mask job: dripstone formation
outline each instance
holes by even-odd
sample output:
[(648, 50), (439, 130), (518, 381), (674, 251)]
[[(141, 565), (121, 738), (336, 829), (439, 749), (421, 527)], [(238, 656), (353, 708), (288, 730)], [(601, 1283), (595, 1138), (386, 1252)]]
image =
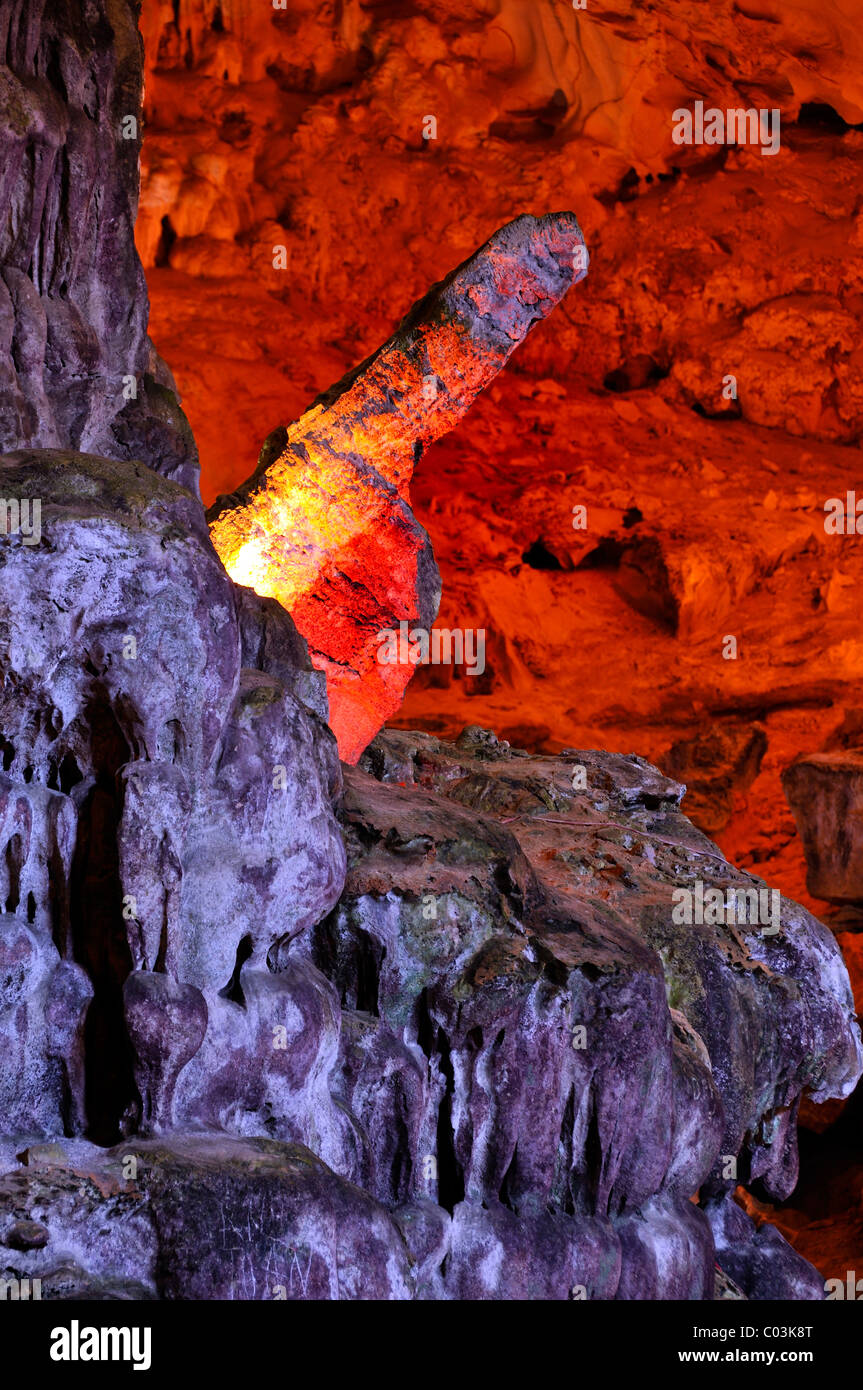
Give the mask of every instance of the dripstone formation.
[(256, 472), (232, 495), (218, 499), (208, 513), (214, 543), (231, 576), (289, 607), (327, 679), (331, 723), (343, 758), (353, 764), (387, 718), (397, 712), (415, 667), (408, 663), (381, 663), (379, 633), (416, 622), (428, 631), (439, 609), (440, 583), (429, 540), (409, 509), (409, 486), (414, 467), (429, 443), (451, 430), (529, 332), (587, 272), (587, 253), (577, 219), (570, 212), (535, 218), (524, 214), (499, 230), (479, 251), (416, 304), (381, 349), (318, 398), (298, 421), (274, 431), (264, 444)]
[(127, 0), (93, 0), (85, 6), (15, 0), (0, 0), (0, 206), (4, 211), (0, 233), (0, 449), (72, 447), (119, 460), (143, 460), (165, 476), (196, 490), (198, 462), (194, 441), (176, 398), (173, 379), (147, 336), (148, 304), (146, 287), (133, 236), (138, 200), (143, 55), (133, 7)]
[[(740, 894), (766, 886), (733, 868), (679, 810), (684, 788), (640, 759), (589, 751), (532, 757), (473, 727), (454, 745), (425, 735), (382, 731), (354, 767), (340, 767), (321, 673), (284, 607), (229, 579), (213, 547), (194, 483), (189, 439), (171, 388), (146, 374), (136, 410), (116, 409), (117, 354), (142, 371), (147, 308), (131, 238), (137, 174), (116, 125), (140, 100), (141, 53), (130, 4), (114, 0), (77, 24), (0, 1), (1, 80), (9, 97), (0, 137), (22, 152), (12, 207), (36, 187), (45, 199), (5, 227), (1, 276), (27, 308), (5, 339), (15, 374), (2, 408), (1, 491), (39, 524), (0, 535), (0, 1279), (41, 1282), (42, 1297), (209, 1299), (414, 1298), (819, 1298), (824, 1280), (767, 1225), (757, 1230), (732, 1195), (737, 1184), (779, 1200), (795, 1186), (797, 1104), (850, 1094), (861, 1072), (861, 1046), (847, 977), (831, 933), (795, 903), (783, 899), (778, 922), (675, 918), (675, 892)], [(73, 203), (88, 180), (104, 189), (85, 239)], [(58, 322), (87, 347), (89, 367), (57, 347)], [(523, 287), (524, 277), (496, 279), (492, 254), (478, 282)], [(99, 254), (102, 214), (113, 251)]]

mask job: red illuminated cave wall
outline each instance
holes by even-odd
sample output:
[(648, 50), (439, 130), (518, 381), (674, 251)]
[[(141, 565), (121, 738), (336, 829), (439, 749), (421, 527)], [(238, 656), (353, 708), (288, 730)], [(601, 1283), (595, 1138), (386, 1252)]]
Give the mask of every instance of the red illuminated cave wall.
[[(384, 340), (409, 304), (515, 214), (570, 208), (580, 217), (591, 253), (590, 276), (532, 336), (454, 434), (428, 452), (414, 476), (412, 504), (431, 536), (444, 584), (439, 624), (486, 629), (487, 671), (474, 679), (451, 667), (426, 668), (415, 678), (397, 723), (448, 734), (477, 722), (526, 747), (595, 746), (647, 755), (689, 784), (688, 811), (733, 858), (809, 904), (802, 851), (779, 777), (797, 753), (855, 743), (863, 659), (859, 599), (863, 540), (824, 532), (824, 501), (860, 485), (863, 360), (858, 331), (863, 279), (863, 27), (839, 0), (757, 0), (573, 7), (567, 0), (472, 0), (370, 4), (289, 0), (285, 11), (261, 0), (147, 2), (141, 19), (148, 55), (144, 181), (137, 235), (152, 297), (152, 334), (176, 377), (200, 447), (206, 500), (249, 476), (263, 438)], [(672, 112), (701, 99), (720, 108), (753, 106), (781, 113), (781, 148), (674, 145)], [(722, 397), (727, 377), (736, 377), (737, 400)]]

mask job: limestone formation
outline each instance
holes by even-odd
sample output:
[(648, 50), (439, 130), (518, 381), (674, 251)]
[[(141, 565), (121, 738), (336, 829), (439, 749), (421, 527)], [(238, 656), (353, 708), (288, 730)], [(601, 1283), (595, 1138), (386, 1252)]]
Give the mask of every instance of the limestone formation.
[(857, 749), (812, 754), (795, 760), (784, 774), (783, 783), (801, 834), (807, 861), (809, 891), (818, 898), (840, 904), (863, 904), (863, 841), (860, 824), (863, 813), (863, 754)]
[[(823, 1281), (773, 1227), (756, 1227), (733, 1198), (739, 1183), (776, 1200), (789, 1194), (796, 1179), (796, 1112), (800, 1097), (847, 1096), (861, 1071), (860, 1040), (845, 972), (831, 934), (801, 908), (782, 899), (779, 927), (746, 919), (674, 925), (673, 894), (682, 886), (738, 891), (764, 886), (735, 870), (678, 810), (682, 789), (641, 759), (574, 750), (556, 759), (530, 756), (475, 728), (453, 746), (421, 734), (382, 733), (347, 779), (339, 813), (348, 851), (348, 876), (337, 906), (310, 929), (283, 941), (268, 970), (241, 959), (227, 990), (198, 989), (185, 971), (133, 971), (122, 990), (142, 1112), (121, 1143), (106, 1151), (73, 1136), (32, 1162), (26, 1180), (0, 1179), (0, 1265), (68, 1297), (77, 1288), (98, 1297), (487, 1299), (711, 1299), (717, 1262), (735, 1297), (793, 1299), (822, 1297)], [(35, 1211), (47, 1235), (22, 1251), (19, 1230)], [(321, 1222), (339, 1225), (339, 1250), (320, 1240)]]
[[(428, 451), (413, 473), (412, 511), (430, 538), (442, 580), (441, 626), (487, 629), (486, 673), (473, 680), (444, 667), (418, 671), (396, 720), (450, 739), (476, 721), (523, 746), (553, 751), (569, 745), (636, 750), (696, 789), (688, 811), (734, 862), (749, 864), (820, 916), (825, 906), (806, 893), (804, 856), (782, 791), (781, 772), (802, 750), (814, 750), (859, 699), (863, 670), (858, 618), (863, 558), (858, 536), (825, 533), (824, 503), (860, 486), (863, 397), (859, 288), (863, 274), (863, 29), (847, 0), (760, 4), (671, 0), (649, 5), (553, 0), (419, 0), (411, 6), (293, 0), (282, 14), (255, 0), (185, 0), (142, 7), (148, 96), (138, 240), (149, 280), (155, 339), (177, 375), (203, 459), (205, 501), (233, 489), (253, 471), (263, 426), (300, 416), (309, 401), (387, 338), (396, 314), (521, 212), (574, 207), (591, 252), (590, 277), (534, 332), (453, 433)], [(675, 145), (673, 112), (699, 99), (716, 108), (781, 110), (781, 149), (772, 159), (745, 145)], [(667, 761), (681, 743), (694, 744), (690, 777)], [(759, 764), (737, 752), (765, 736), (770, 747)], [(726, 633), (738, 638), (738, 660), (721, 655)]]
[(310, 644), (314, 663), (326, 672), (331, 720), (343, 759), (353, 764), (388, 717), (398, 710), (415, 665), (405, 661), (388, 664), (381, 660), (381, 633), (416, 624), (427, 632), (438, 611), (440, 583), (428, 539), (409, 509), (409, 482), (425, 446), (454, 427), (535, 323), (548, 315), (569, 288), (587, 274), (588, 256), (576, 218), (569, 212), (536, 218), (525, 215), (508, 224), (413, 307), (392, 337), (371, 357), (317, 399), (299, 421), (275, 431), (265, 442), (256, 472), (235, 493), (219, 498), (208, 513), (214, 544), (233, 579), (281, 602)]
[(142, 45), (131, 0), (95, 0), (86, 7), (0, 0), (0, 201), (5, 213), (0, 228), (0, 453), (23, 447), (76, 449), (121, 460), (142, 460), (165, 476), (196, 490), (199, 460), (191, 432), (177, 402), (173, 378), (147, 336), (148, 298), (133, 235), (137, 210), (142, 121)]
[[(804, 909), (733, 865), (680, 810), (684, 787), (640, 757), (585, 750), (533, 755), (472, 724), (456, 742), (388, 729), (365, 746), (387, 709), (369, 646), (379, 624), (402, 613), (431, 620), (435, 587), (430, 549), (405, 500), (415, 451), (453, 420), (576, 277), (581, 236), (572, 214), (516, 219), (427, 297), (383, 348), (268, 445), (239, 505), (221, 507), (214, 534), (266, 514), (266, 555), (278, 576), (290, 562), (315, 580), (296, 610), (322, 664), (341, 662), (361, 716), (352, 726), (360, 766), (340, 766), (323, 673), (282, 602), (234, 581), (217, 555), (196, 491), (194, 450), (167, 377), (148, 346), (146, 298), (132, 241), (137, 157), (123, 119), (140, 114), (141, 51), (131, 2), (99, 0), (84, 8), (0, 2), (0, 177), (9, 213), (0, 240), (0, 846), (0, 1279), (42, 1280), (44, 1298), (131, 1300), (820, 1298), (824, 1281), (771, 1224), (758, 1226), (747, 1208), (787, 1198), (796, 1181), (798, 1107), (851, 1094), (863, 1062), (850, 985), (833, 935)], [(681, 623), (704, 620), (704, 601), (684, 602), (692, 559), (634, 547), (627, 583), (634, 602), (666, 585)], [(744, 731), (718, 751), (746, 771), (765, 750)], [(312, 86), (338, 89), (354, 59), (309, 76)], [(679, 747), (680, 767), (699, 769), (710, 741)], [(355, 598), (362, 565), (374, 576), (366, 599)], [(285, 89), (308, 79), (282, 66)], [(137, 389), (121, 404), (124, 375)]]
[[(0, 459), (4, 495), (41, 498), (41, 540), (35, 548), (17, 534), (0, 540), (0, 728), (2, 732), (6, 931), (12, 972), (6, 1009), (13, 1011), (30, 995), (29, 1023), (8, 1038), (4, 1086), (13, 1088), (15, 1102), (0, 1117), (1, 1132), (58, 1135), (86, 1130), (111, 1139), (129, 1122), (128, 1106), (146, 1126), (170, 1124), (175, 1076), (217, 1023), (223, 990), (233, 997), (241, 965), (267, 973), (269, 955), (324, 914), (339, 897), (345, 857), (330, 803), (340, 778), (334, 741), (317, 713), (268, 671), (244, 666), (243, 621), (254, 608), (229, 580), (210, 544), (200, 504), (188, 491), (147, 468), (69, 452), (23, 450)], [(302, 641), (282, 611), (283, 647), (301, 659)], [(92, 982), (83, 1069), (77, 1016), (86, 1000)], [(48, 1009), (56, 1013), (55, 1028), (40, 1042)], [(76, 1083), (67, 1097), (59, 1079), (62, 1066)], [(52, 1087), (38, 1084), (54, 1054)]]

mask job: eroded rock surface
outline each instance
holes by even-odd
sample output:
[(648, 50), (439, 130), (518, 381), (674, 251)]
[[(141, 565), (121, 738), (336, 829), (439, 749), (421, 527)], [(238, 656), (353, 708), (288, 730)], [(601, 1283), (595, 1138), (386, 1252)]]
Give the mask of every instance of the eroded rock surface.
[[(386, 733), (346, 777), (340, 814), (347, 855), (331, 807), (342, 788), (321, 675), (283, 608), (230, 582), (211, 545), (194, 487), (194, 455), (167, 378), (146, 341), (146, 303), (130, 238), (136, 184), (134, 148), (122, 149), (122, 116), (139, 112), (140, 48), (127, 0), (63, 12), (0, 1), (5, 192), (11, 212), (0, 256), (0, 350), (3, 495), (42, 508), (32, 535), (0, 534), (0, 1267), (3, 1277), (44, 1280), (46, 1298), (604, 1298), (819, 1297), (822, 1282), (772, 1227), (756, 1226), (739, 1202), (780, 1201), (795, 1185), (800, 1098), (846, 1097), (860, 1073), (860, 1042), (847, 978), (831, 934), (787, 899), (769, 922), (676, 919), (675, 893), (763, 891), (679, 813), (683, 788), (640, 759), (586, 752), (531, 758), (473, 727), (454, 746), (425, 735)], [(329, 445), (351, 467), (356, 431), (388, 423), (396, 435), (380, 485), (414, 542), (420, 529), (401, 503), (414, 450), (430, 433), (429, 376), (445, 423), (571, 279), (577, 228), (559, 220), (529, 226), (530, 256), (498, 239), (471, 284), (480, 351), (451, 355), (418, 311), (407, 330), (308, 412), (298, 468)], [(737, 579), (690, 544), (623, 536), (640, 522), (637, 506), (606, 522), (625, 603), (671, 631), (693, 634), (712, 612), (714, 579), (733, 608)], [(177, 7), (162, 56), (194, 66), (203, 21), (207, 60), (238, 78), (245, 62), (231, 27), (244, 11), (190, 0), (182, 55)], [(729, 799), (765, 751), (754, 730), (726, 740), (680, 739), (680, 771), (706, 766)], [(301, 71), (272, 62), (280, 90), (334, 91), (366, 66), (354, 31), (339, 62)], [(774, 342), (786, 319), (753, 313), (743, 345)], [(843, 440), (855, 409), (853, 383), (822, 431)], [(288, 433), (265, 446), (262, 476), (291, 453)], [(766, 527), (766, 564), (785, 554), (784, 528)], [(419, 566), (392, 579), (401, 594), (423, 594)], [(242, 145), (244, 116), (227, 112), (224, 137)], [(680, 365), (673, 389), (710, 399)], [(341, 610), (337, 586), (323, 595), (321, 623)], [(654, 370), (633, 360), (620, 369), (630, 386)], [(842, 612), (842, 577), (829, 584), (824, 602)], [(805, 526), (788, 541), (795, 556), (809, 554)], [(130, 375), (137, 392), (121, 405), (116, 388)], [(487, 361), (489, 323), (501, 332)], [(170, 221), (155, 254), (169, 254)]]
[[(740, 1181), (778, 1199), (787, 1196), (796, 1182), (796, 1106), (804, 1090), (817, 1099), (850, 1093), (860, 1069), (860, 1046), (847, 977), (830, 932), (798, 906), (782, 898), (778, 923), (674, 924), (673, 891), (765, 889), (737, 870), (678, 811), (683, 790), (640, 759), (578, 751), (557, 759), (528, 756), (470, 729), (456, 747), (418, 734), (384, 733), (347, 777), (341, 817), (347, 833), (349, 873), (340, 906), (306, 939), (314, 961), (336, 983), (351, 1022), (344, 1035), (343, 1095), (373, 1140), (366, 1180), (381, 1200), (398, 1201), (412, 1184), (391, 1137), (399, 1131), (427, 1155), (421, 1188), (444, 1204), (501, 1204), (521, 1217), (551, 1206), (573, 1222), (596, 1221), (623, 1253), (618, 1296), (703, 1297), (712, 1246), (688, 1197), (717, 1202)], [(657, 1253), (668, 1239), (678, 1248), (674, 1287), (664, 1282)], [(369, 1085), (370, 1058), (391, 1078), (384, 1092)]]
[(198, 457), (191, 431), (178, 405), (173, 378), (147, 336), (148, 298), (133, 233), (138, 201), (143, 63), (136, 6), (127, 0), (97, 0), (85, 7), (0, 0), (0, 202), (5, 210), (0, 233), (0, 453), (23, 446), (72, 448), (117, 459), (137, 459), (188, 487), (197, 488)]
[[(400, 1299), (411, 1296), (412, 1277), (406, 1248), (394, 1218), (369, 1196), (338, 1177), (303, 1145), (199, 1135), (191, 1139), (127, 1143), (106, 1152), (78, 1142), (59, 1160), (0, 1176), (0, 1278), (42, 1279), (42, 1298), (137, 1299)], [(23, 1211), (41, 1211), (45, 1242), (21, 1252), (18, 1236)]]
[[(675, 922), (676, 891), (764, 887), (735, 869), (679, 811), (683, 788), (639, 758), (574, 750), (557, 758), (530, 756), (473, 727), (453, 746), (430, 736), (389, 731), (377, 737), (358, 768), (345, 768), (339, 814), (347, 848), (347, 879), (337, 906), (303, 931), (285, 931), (265, 961), (239, 958), (227, 989), (197, 976), (197, 956), (129, 974), (123, 996), (142, 1106), (126, 1139), (107, 1154), (73, 1138), (66, 1161), (33, 1145), (26, 1169), (13, 1169), (24, 1143), (6, 1144), (0, 1203), (2, 1258), (19, 1277), (43, 1275), (48, 1289), (90, 1288), (94, 1297), (128, 1296), (129, 1287), (168, 1298), (674, 1299), (822, 1297), (824, 1280), (772, 1227), (755, 1224), (734, 1198), (739, 1185), (768, 1201), (787, 1197), (796, 1180), (796, 1115), (800, 1097), (846, 1096), (861, 1071), (861, 1048), (848, 981), (831, 932), (785, 898), (776, 921)], [(21, 1247), (27, 1221), (39, 1224), (39, 1237)]]
[[(0, 936), (5, 964), (0, 1032), (4, 1053), (0, 1133), (42, 1136), (83, 1132), (116, 1138), (118, 1125), (170, 1126), (177, 1075), (215, 1029), (248, 1060), (245, 1017), (235, 1001), (241, 964), (279, 986), (268, 970), (269, 954), (329, 910), (343, 885), (344, 852), (330, 803), (340, 781), (334, 741), (319, 715), (323, 692), (289, 616), (268, 612), (255, 642), (248, 622), (261, 603), (235, 589), (212, 549), (198, 498), (145, 467), (61, 451), (23, 451), (0, 458), (0, 480), (7, 496), (41, 499), (41, 534), (35, 546), (19, 534), (0, 537), (0, 720), (3, 883)], [(293, 661), (290, 689), (269, 669), (282, 671)], [(225, 1055), (211, 1061), (215, 1073), (224, 1069)]]
[(839, 904), (863, 904), (863, 835), (860, 828), (863, 811), (863, 751), (855, 750), (815, 753), (797, 759), (784, 773), (783, 784), (800, 831), (807, 862), (807, 884), (812, 895)]

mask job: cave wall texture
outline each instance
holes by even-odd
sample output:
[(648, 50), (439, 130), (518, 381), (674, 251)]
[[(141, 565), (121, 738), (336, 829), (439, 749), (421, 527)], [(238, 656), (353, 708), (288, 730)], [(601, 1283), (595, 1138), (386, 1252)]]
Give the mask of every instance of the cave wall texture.
[[(178, 379), (204, 462), (204, 498), (232, 489), (252, 472), (262, 430), (296, 418), (315, 395), (380, 343), (410, 303), (515, 214), (576, 207), (592, 256), (590, 279), (531, 339), (452, 437), (434, 446), (416, 468), (411, 495), (444, 577), (440, 623), (487, 629), (486, 673), (471, 680), (449, 667), (419, 672), (399, 720), (450, 735), (476, 720), (529, 747), (597, 746), (644, 752), (689, 783), (688, 809), (739, 863), (767, 865), (774, 880), (808, 903), (803, 858), (780, 775), (796, 755), (854, 743), (863, 655), (857, 621), (859, 543), (825, 533), (823, 503), (854, 487), (863, 404), (863, 362), (855, 330), (861, 301), (860, 196), (863, 38), (852, 6), (835, 3), (694, 3), (571, 6), (566, 0), (488, 0), (466, 4), (258, 3), (184, 0), (143, 6), (147, 75), (142, 199), (137, 238), (151, 291), (155, 337)], [(674, 145), (671, 113), (697, 99), (716, 106), (778, 109), (782, 148), (772, 157), (748, 146)], [(724, 636), (737, 637), (738, 659), (723, 659)], [(727, 375), (737, 377), (737, 400), (722, 398)], [(587, 507), (587, 529), (573, 528), (576, 506)]]
[[(853, 486), (860, 404), (855, 263), (860, 109), (854, 19), (827, 5), (753, 9), (666, 4), (628, 15), (562, 4), (148, 4), (116, 0), (73, 6), (0, 0), (0, 164), (9, 215), (0, 232), (0, 469), (5, 497), (40, 506), (40, 535), (0, 534), (0, 1277), (41, 1278), (51, 1298), (819, 1298), (860, 1249), (860, 1027), (836, 935), (781, 888), (835, 910), (845, 957), (858, 979), (860, 741), (856, 539), (826, 532), (823, 502)], [(318, 459), (337, 460), (345, 496), (367, 489), (394, 560), (392, 603), (423, 619), (439, 598), (430, 538), (443, 581), (442, 620), (488, 631), (488, 665), (481, 677), (440, 666), (417, 674), (396, 722), (340, 765), (327, 707), (325, 645), (311, 650), (272, 590), (245, 587), (222, 534), (256, 493), (306, 486)], [(782, 150), (674, 147), (670, 112), (694, 99), (781, 111)], [(477, 386), (496, 378), (447, 440), (420, 413), (411, 343), (447, 322), (461, 293), (477, 303), (475, 352), (443, 356), (431, 403), (453, 424)], [(811, 1134), (841, 1132), (850, 1157), (822, 1151), (826, 1223), (798, 1196), (800, 1116)], [(339, 605), (353, 572), (340, 558), (315, 594), (321, 641), (356, 638)], [(671, 904), (711, 892), (772, 902), (769, 918), (675, 915)], [(581, 236), (591, 251), (591, 277), (568, 261)], [(309, 542), (299, 531), (278, 538), (289, 560)], [(392, 324), (456, 265), (397, 332)]]
[[(414, 678), (395, 723), (452, 736), (473, 721), (531, 749), (595, 746), (645, 754), (687, 785), (686, 810), (738, 865), (756, 870), (834, 923), (863, 1008), (859, 937), (863, 860), (858, 813), (861, 763), (860, 539), (825, 531), (825, 502), (858, 488), (863, 376), (859, 331), (863, 284), (863, 38), (855, 5), (836, 0), (573, 5), (567, 0), (317, 4), (291, 0), (284, 11), (246, 0), (145, 5), (147, 137), (137, 238), (152, 294), (155, 336), (177, 375), (204, 459), (204, 498), (235, 487), (253, 466), (261, 422), (284, 422), (382, 339), (414, 298), (512, 215), (576, 207), (591, 255), (591, 276), (530, 339), (451, 436), (432, 446), (413, 472), (411, 505), (431, 539), (443, 582), (439, 625), (486, 630), (486, 672), (471, 679), (458, 667), (426, 666)], [(780, 112), (781, 148), (770, 157), (747, 145), (675, 145), (671, 113), (698, 100), (720, 108), (752, 107)], [(213, 406), (224, 390), (237, 390), (229, 415)]]
[(138, 201), (142, 79), (139, 35), (132, 10), (125, 4), (100, 5), (91, 11), (41, 4), (4, 4), (0, 13), (0, 45), (5, 59), (0, 76), (0, 198), (4, 220), (0, 235), (0, 448), (68, 446), (121, 459), (142, 459), (169, 479), (196, 488), (198, 463), (193, 438), (176, 400), (170, 373), (147, 336), (148, 306), (143, 272), (132, 239)]

